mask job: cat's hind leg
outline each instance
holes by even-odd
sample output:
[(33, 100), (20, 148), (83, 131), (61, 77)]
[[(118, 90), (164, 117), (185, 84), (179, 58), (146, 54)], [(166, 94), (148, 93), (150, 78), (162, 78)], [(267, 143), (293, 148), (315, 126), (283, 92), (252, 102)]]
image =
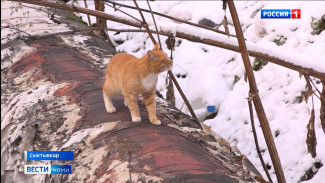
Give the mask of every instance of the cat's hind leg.
[(107, 87), (106, 82), (103, 87), (103, 96), (106, 110), (108, 113), (112, 113), (116, 112), (116, 108), (113, 105), (112, 101), (111, 100), (111, 96), (115, 93), (108, 88), (110, 87)]

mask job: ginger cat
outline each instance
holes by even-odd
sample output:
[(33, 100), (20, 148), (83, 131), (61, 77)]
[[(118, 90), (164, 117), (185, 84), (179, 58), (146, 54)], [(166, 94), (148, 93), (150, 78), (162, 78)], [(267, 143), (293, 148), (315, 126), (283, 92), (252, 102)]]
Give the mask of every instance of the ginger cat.
[(147, 51), (146, 55), (140, 58), (134, 56), (126, 53), (119, 53), (112, 57), (106, 69), (106, 80), (103, 87), (103, 95), (106, 109), (108, 113), (116, 112), (116, 108), (112, 105), (111, 96), (115, 94), (122, 93), (124, 96), (124, 103), (129, 108), (133, 122), (141, 122), (137, 101), (138, 94), (143, 94), (145, 104), (149, 114), (149, 119), (152, 124), (160, 125), (162, 123), (157, 119), (156, 114), (155, 91), (159, 73), (166, 71), (171, 68), (173, 62), (168, 57), (166, 53), (158, 49), (158, 44), (156, 44), (152, 50)]

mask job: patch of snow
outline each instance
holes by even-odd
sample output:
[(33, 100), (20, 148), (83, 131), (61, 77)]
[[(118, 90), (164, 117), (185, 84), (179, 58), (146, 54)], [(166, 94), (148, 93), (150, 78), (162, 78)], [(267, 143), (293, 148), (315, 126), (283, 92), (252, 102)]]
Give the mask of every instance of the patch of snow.
[(171, 8), (169, 11), (169, 16), (176, 17), (183, 20), (190, 20), (192, 17), (191, 9), (188, 7), (186, 2), (172, 7)]
[(317, 173), (311, 180), (307, 181), (304, 182), (306, 183), (320, 183), (324, 181), (325, 170), (324, 166), (320, 168)]

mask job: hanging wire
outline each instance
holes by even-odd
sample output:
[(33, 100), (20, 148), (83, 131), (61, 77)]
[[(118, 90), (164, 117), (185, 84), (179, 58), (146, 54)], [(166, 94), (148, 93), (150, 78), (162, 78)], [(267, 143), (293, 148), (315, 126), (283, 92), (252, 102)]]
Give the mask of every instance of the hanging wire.
[(252, 104), (253, 97), (255, 97), (256, 96), (250, 93), (248, 98), (247, 99), (250, 113), (250, 117), (252, 129), (253, 134), (256, 147), (257, 152), (262, 165), (265, 172), (268, 178), (269, 182), (273, 183), (270, 175), (265, 164), (263, 157), (261, 154), (261, 150), (260, 150), (257, 136), (255, 127), (254, 120)]

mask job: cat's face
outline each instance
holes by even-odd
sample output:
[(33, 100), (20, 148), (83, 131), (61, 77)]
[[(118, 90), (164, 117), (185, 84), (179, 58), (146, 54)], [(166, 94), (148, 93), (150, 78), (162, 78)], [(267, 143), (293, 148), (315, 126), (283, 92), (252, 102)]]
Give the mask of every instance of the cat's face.
[(164, 52), (158, 49), (158, 42), (153, 49), (152, 51), (148, 51), (147, 54), (150, 61), (150, 65), (151, 71), (155, 73), (160, 73), (168, 70), (172, 67), (173, 61), (167, 57), (169, 56)]

